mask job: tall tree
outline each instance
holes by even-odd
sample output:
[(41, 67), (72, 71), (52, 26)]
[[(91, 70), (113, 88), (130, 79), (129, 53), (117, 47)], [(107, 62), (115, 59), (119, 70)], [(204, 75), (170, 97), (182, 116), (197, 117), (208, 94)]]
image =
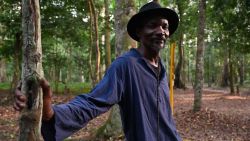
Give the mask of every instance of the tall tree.
[[(115, 33), (116, 37), (115, 41), (116, 55), (117, 57), (132, 47), (136, 48), (136, 41), (135, 41), (128, 36), (127, 31), (127, 24), (129, 19), (136, 13), (135, 6), (135, 1), (133, 0), (116, 0), (115, 19)], [(122, 129), (121, 122), (118, 105), (114, 105), (112, 109), (108, 119), (104, 126), (100, 128), (100, 129), (97, 136), (100, 138), (106, 137), (119, 136), (123, 134)]]
[(204, 77), (203, 79), (204, 69), (204, 59), (203, 61), (204, 53), (204, 45), (205, 27), (205, 14), (206, 4), (206, 0), (200, 0), (199, 3), (199, 13), (198, 26), (197, 43), (196, 61), (196, 72), (195, 76), (194, 93), (194, 105), (193, 109), (194, 111), (198, 111), (201, 109), (202, 97), (202, 92)]
[(6, 82), (7, 79), (6, 74), (6, 60), (2, 58), (0, 61), (0, 82)]
[(110, 29), (111, 31), (110, 24), (110, 19), (109, 4), (110, 0), (104, 0), (105, 8), (105, 42), (106, 58), (106, 69), (111, 63), (111, 52), (110, 37), (110, 31), (111, 33)]
[(95, 48), (95, 57), (96, 55), (95, 62), (95, 73), (93, 79), (94, 77), (94, 84), (97, 84), (99, 82), (100, 78), (100, 55), (99, 42), (98, 25), (98, 16), (97, 11), (95, 7), (94, 2), (93, 0), (90, 0), (88, 1), (89, 3), (91, 13), (92, 11), (91, 16), (94, 16), (91, 19), (93, 20), (93, 24), (92, 24), (94, 32), (93, 41), (94, 41), (93, 44)]
[(176, 1), (176, 2), (178, 9), (179, 13), (180, 23), (178, 29), (179, 27), (179, 36), (178, 51), (179, 55), (177, 56), (179, 57), (177, 65), (175, 69), (175, 76), (174, 83), (174, 87), (179, 88), (185, 88), (185, 86), (182, 76), (181, 78), (182, 71), (183, 73), (184, 59), (184, 50), (183, 43), (184, 39), (183, 38), (184, 34), (183, 21), (184, 23), (183, 17), (184, 19), (184, 2), (182, 2), (179, 0)]
[(127, 23), (130, 18), (131, 17), (136, 13), (135, 6), (135, 1), (133, 0), (116, 0), (116, 5), (115, 14), (115, 46), (116, 50), (115, 52), (116, 56), (119, 56), (130, 48), (134, 48), (136, 47), (136, 43), (132, 38), (131, 39), (127, 33)]
[(39, 85), (39, 78), (43, 77), (42, 62), (42, 57), (41, 36), (40, 13), (40, 9), (39, 0), (22, 0), (22, 19), (23, 41), (23, 55), (22, 78), (22, 85), (21, 90), (23, 94), (25, 94), (28, 100), (27, 107), (22, 111), (20, 119), (20, 132), (19, 141), (38, 141), (42, 140), (40, 132), (42, 113), (42, 91)]

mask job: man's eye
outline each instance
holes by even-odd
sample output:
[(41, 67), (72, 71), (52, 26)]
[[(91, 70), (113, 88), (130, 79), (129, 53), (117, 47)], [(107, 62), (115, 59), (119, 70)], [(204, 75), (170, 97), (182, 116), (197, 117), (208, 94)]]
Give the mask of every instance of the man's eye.
[(161, 27), (165, 30), (169, 30), (169, 26), (167, 25), (165, 25)]

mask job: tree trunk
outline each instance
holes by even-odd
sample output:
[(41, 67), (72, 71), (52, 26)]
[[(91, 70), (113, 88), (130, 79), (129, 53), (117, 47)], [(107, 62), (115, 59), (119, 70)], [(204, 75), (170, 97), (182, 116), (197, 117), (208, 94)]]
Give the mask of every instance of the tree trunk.
[(6, 62), (4, 58), (3, 57), (0, 61), (0, 82), (6, 82), (7, 78), (6, 75), (7, 77), (6, 72)]
[[(126, 26), (127, 28), (127, 23), (131, 16), (135, 14), (135, 4), (134, 0), (116, 0), (115, 20), (115, 29), (116, 39), (115, 43), (116, 49), (116, 56), (120, 55), (132, 47), (136, 47), (136, 42), (130, 38), (128, 34), (127, 33)], [(98, 138), (107, 138), (112, 137), (117, 138), (117, 136), (121, 136), (123, 134), (122, 129), (121, 122), (118, 105), (113, 106), (113, 107), (109, 116), (109, 120), (104, 124), (104, 126), (99, 129), (98, 134)]]
[(105, 6), (105, 42), (106, 58), (106, 68), (108, 68), (108, 67), (111, 63), (111, 54), (110, 39), (110, 21), (109, 23), (110, 18), (109, 13), (109, 2), (111, 1), (107, 0), (104, 0)]
[(116, 52), (116, 57), (120, 55), (124, 52), (128, 50), (130, 48), (135, 48), (136, 46), (136, 42), (131, 38), (130, 37), (127, 32), (127, 25), (128, 21), (136, 12), (135, 8), (135, 4), (134, 0), (116, 0), (116, 5), (115, 14), (115, 50), (116, 48), (115, 54)]
[(208, 87), (211, 87), (212, 83), (212, 79), (211, 66), (211, 57), (212, 59), (211, 55), (212, 57), (211, 48), (210, 46), (207, 50), (207, 56), (208, 54), (207, 61), (207, 78), (206, 76), (207, 79)]
[(220, 86), (222, 87), (226, 87), (230, 85), (228, 84), (229, 78), (229, 69), (228, 54), (228, 49), (225, 49), (224, 64), (223, 65), (222, 74), (220, 82)]
[(23, 41), (23, 55), (22, 78), (22, 86), (21, 90), (23, 94), (25, 94), (28, 100), (26, 108), (22, 111), (20, 119), (20, 132), (19, 141), (38, 141), (42, 140), (40, 131), (42, 114), (42, 91), (39, 85), (38, 78), (43, 77), (42, 62), (41, 34), (40, 21), (40, 11), (39, 0), (22, 0), (22, 19)]
[(204, 40), (205, 32), (204, 34), (205, 28), (205, 14), (206, 0), (200, 0), (199, 3), (199, 13), (198, 30), (197, 50), (196, 57), (196, 72), (195, 77), (194, 94), (194, 105), (193, 109), (196, 113), (196, 111), (200, 111), (202, 102), (202, 93), (203, 85), (204, 77), (203, 79), (204, 71), (204, 59), (203, 61), (204, 55)]
[(175, 76), (174, 83), (174, 87), (177, 88), (185, 89), (186, 86), (185, 86), (182, 75), (181, 75), (183, 71), (184, 61), (184, 56), (183, 39), (183, 29), (184, 31), (182, 24), (183, 12), (184, 14), (183, 9), (184, 9), (182, 5), (181, 6), (181, 1), (177, 0), (176, 2), (177, 4), (180, 17), (179, 33), (179, 37), (178, 50), (179, 56), (177, 65), (175, 69)]
[(232, 55), (232, 48), (229, 47), (229, 79), (230, 89), (230, 93), (233, 94), (235, 93), (234, 84), (234, 71), (233, 62), (232, 58), (233, 60)]
[[(91, 75), (92, 81), (93, 83), (92, 84), (94, 85), (98, 83), (100, 79), (99, 75), (100, 73), (100, 54), (99, 43), (98, 26), (98, 16), (97, 16), (93, 0), (88, 0), (90, 12), (91, 21), (91, 25), (92, 27), (90, 28), (94, 30), (94, 36), (93, 41), (92, 39), (92, 44), (95, 49), (95, 58), (96, 56), (95, 63), (95, 70), (94, 74)], [(92, 66), (92, 61), (90, 61), (90, 65)], [(92, 68), (91, 66), (91, 70), (93, 70)], [(92, 32), (90, 33), (92, 34)], [(93, 37), (92, 35), (91, 36)]]
[(91, 4), (89, 0), (88, 3), (90, 14), (90, 32), (89, 30), (90, 34), (89, 32), (90, 36), (90, 40), (89, 55), (89, 62), (88, 60), (89, 66), (89, 73), (90, 79), (92, 82), (92, 88), (94, 85), (94, 76), (92, 63), (92, 59), (93, 49), (92, 50), (93, 46), (93, 36), (92, 32), (93, 28), (93, 14)]
[(237, 62), (238, 64), (238, 69), (239, 79), (239, 83), (238, 81), (239, 85), (241, 85), (242, 86), (244, 82), (244, 78), (245, 80), (244, 76), (245, 70), (244, 71), (245, 67), (244, 69), (245, 59), (245, 55), (240, 55), (242, 56), (237, 56), (239, 57), (239, 61)]
[(185, 89), (185, 85), (182, 80), (181, 75), (182, 70), (183, 66), (184, 51), (183, 46), (183, 34), (180, 35), (180, 36), (178, 48), (179, 57), (177, 65), (175, 71), (174, 87), (177, 88)]

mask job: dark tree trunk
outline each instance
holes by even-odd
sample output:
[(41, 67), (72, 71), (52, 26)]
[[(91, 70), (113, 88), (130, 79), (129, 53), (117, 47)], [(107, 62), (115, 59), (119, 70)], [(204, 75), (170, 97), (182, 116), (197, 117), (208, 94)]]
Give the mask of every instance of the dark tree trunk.
[(229, 86), (228, 81), (229, 83), (229, 66), (228, 57), (228, 53), (226, 50), (225, 54), (226, 54), (224, 57), (224, 63), (223, 67), (222, 76), (220, 84), (221, 87), (225, 87)]
[(182, 80), (181, 74), (183, 66), (184, 51), (183, 46), (183, 35), (182, 33), (179, 39), (178, 49), (179, 55), (178, 63), (175, 70), (175, 76), (174, 83), (174, 87), (177, 88), (185, 89), (185, 85)]
[(232, 56), (232, 50), (234, 49), (230, 48), (229, 49), (229, 78), (230, 88), (230, 92), (231, 94), (235, 94), (234, 83), (234, 70)]
[(175, 88), (178, 88), (185, 89), (186, 85), (185, 87), (184, 78), (185, 77), (184, 74), (183, 70), (184, 62), (184, 56), (183, 39), (184, 34), (183, 36), (183, 34), (185, 29), (183, 29), (183, 18), (184, 8), (180, 0), (177, 0), (176, 3), (178, 8), (180, 21), (180, 24), (178, 28), (179, 28), (179, 37), (178, 48), (178, 52), (179, 56), (177, 66), (176, 66), (174, 74), (175, 74), (174, 85)]

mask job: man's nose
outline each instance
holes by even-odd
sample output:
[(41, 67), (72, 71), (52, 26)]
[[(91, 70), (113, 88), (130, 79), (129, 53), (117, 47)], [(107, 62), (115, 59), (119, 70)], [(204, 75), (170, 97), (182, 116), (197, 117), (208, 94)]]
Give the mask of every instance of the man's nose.
[(169, 37), (169, 30), (164, 29), (162, 26), (159, 26), (157, 29), (157, 34), (164, 35), (165, 37)]

